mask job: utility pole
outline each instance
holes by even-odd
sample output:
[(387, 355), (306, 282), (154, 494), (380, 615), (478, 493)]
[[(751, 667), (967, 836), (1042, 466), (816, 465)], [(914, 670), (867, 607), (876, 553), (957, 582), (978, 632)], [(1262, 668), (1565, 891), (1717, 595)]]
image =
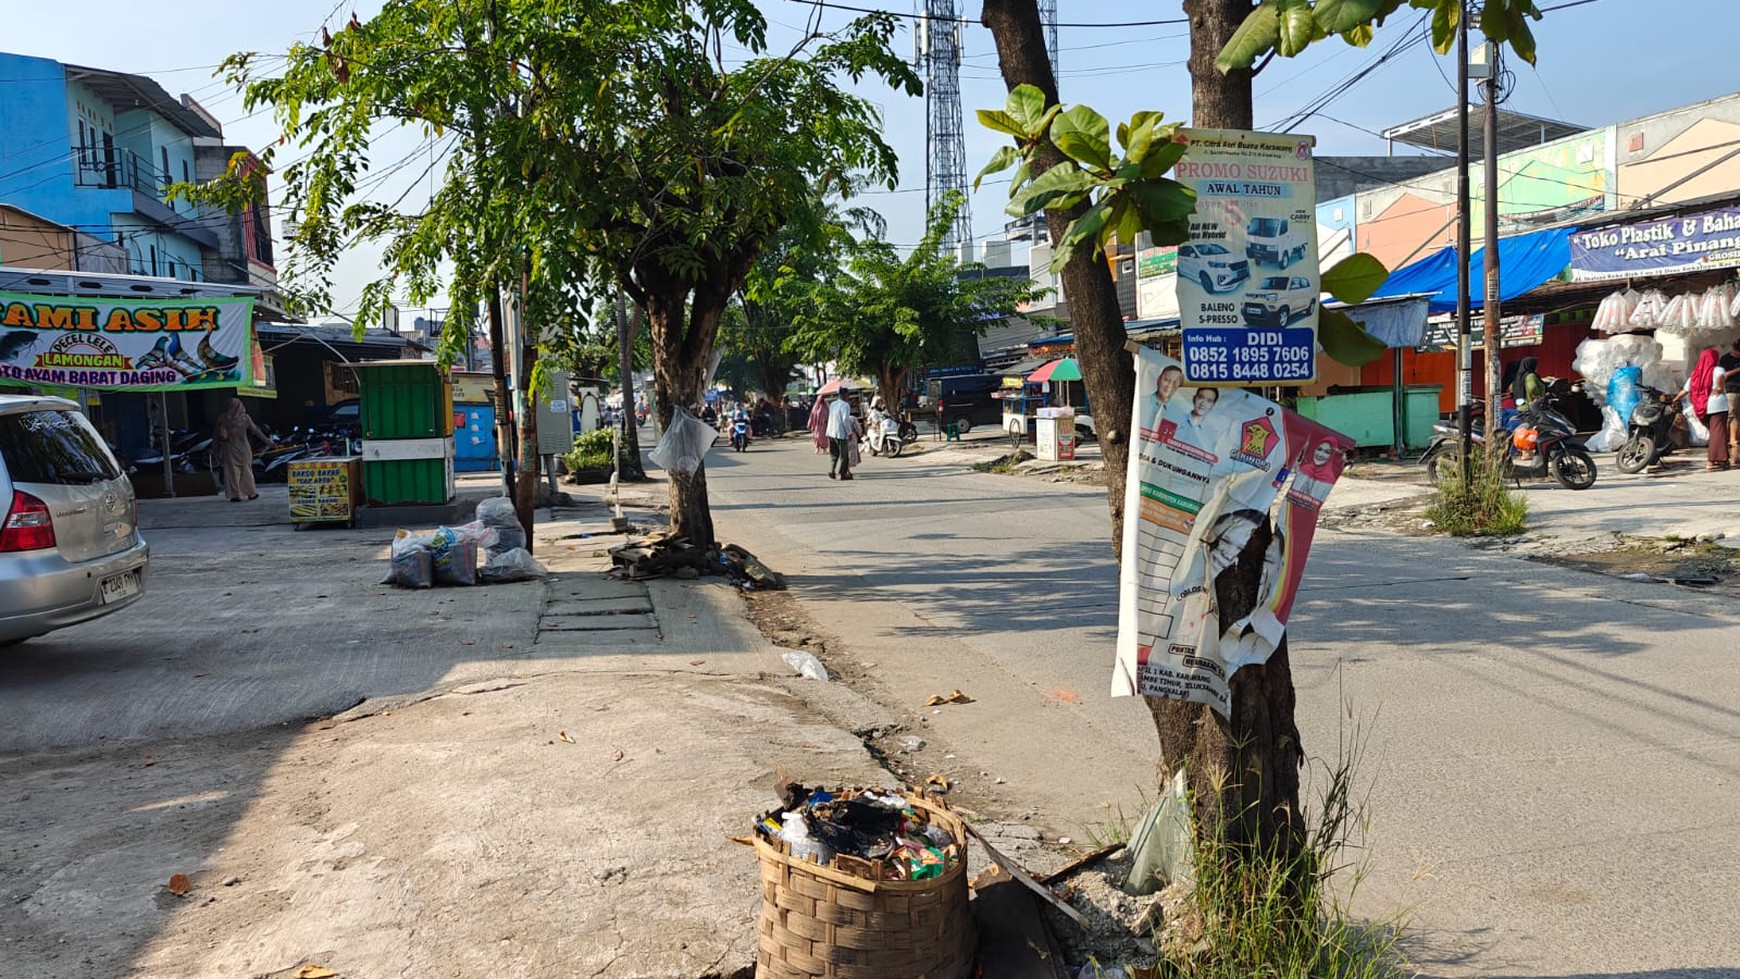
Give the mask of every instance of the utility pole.
[[(1485, 354), (1486, 415), (1489, 432), (1496, 425), (1500, 415), (1503, 392), (1499, 390), (1501, 376), (1499, 359), (1501, 351), (1500, 266), (1498, 253), (1499, 183), (1497, 170), (1499, 57), (1497, 45), (1488, 42), (1483, 45), (1485, 52), (1485, 111), (1483, 131), (1484, 189), (1484, 292), (1483, 319)], [(1497, 452), (1498, 439), (1488, 438), (1488, 452)]]
[[(1458, 160), (1457, 187), (1457, 306), (1459, 426), (1463, 481), (1465, 486), (1472, 486), (1472, 395), (1470, 297), (1471, 208), (1469, 179), (1470, 142), (1468, 100), (1469, 88), (1468, 12), (1465, 5), (1458, 19)], [(1495, 418), (1487, 421), (1490, 438)]]

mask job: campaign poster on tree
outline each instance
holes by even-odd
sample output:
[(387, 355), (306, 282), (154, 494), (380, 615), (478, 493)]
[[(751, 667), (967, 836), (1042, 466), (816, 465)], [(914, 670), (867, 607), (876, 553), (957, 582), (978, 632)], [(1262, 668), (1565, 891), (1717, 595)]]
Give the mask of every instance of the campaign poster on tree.
[(0, 293), (0, 385), (40, 385), (140, 391), (186, 390), (248, 386), (253, 383), (252, 321), (254, 300), (249, 297), (202, 298), (181, 300), (96, 298)]
[[(1119, 632), (1111, 694), (1156, 696), (1205, 703), (1226, 716), (1230, 710), (1229, 678), (1241, 666), (1266, 660), (1278, 643), (1297, 588), (1320, 505), (1340, 472), (1350, 440), (1246, 390), (1189, 383), (1182, 363), (1142, 347), (1136, 355), (1137, 389), (1131, 428), (1138, 434), (1129, 457), (1120, 575)], [(1289, 493), (1271, 533), (1255, 607), (1244, 619), (1222, 624), (1213, 583), (1269, 522), (1271, 511), (1283, 492)]]
[(1298, 385), (1316, 378), (1316, 337), (1320, 291), (1313, 154), (1314, 137), (1229, 130), (1183, 129), (1179, 133), (1189, 146), (1174, 168), (1173, 176), (1198, 195), (1189, 240), (1177, 248), (1177, 298), (1182, 331), (1182, 367), (1190, 383), (1245, 385)]

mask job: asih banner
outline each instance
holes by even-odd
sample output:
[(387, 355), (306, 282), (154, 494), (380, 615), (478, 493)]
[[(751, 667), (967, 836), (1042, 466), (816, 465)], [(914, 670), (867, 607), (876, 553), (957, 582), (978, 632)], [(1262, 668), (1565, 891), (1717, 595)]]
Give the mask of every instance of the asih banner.
[(252, 322), (254, 300), (250, 296), (179, 300), (141, 300), (0, 293), (0, 385), (37, 385), (143, 391), (191, 390), (253, 385)]

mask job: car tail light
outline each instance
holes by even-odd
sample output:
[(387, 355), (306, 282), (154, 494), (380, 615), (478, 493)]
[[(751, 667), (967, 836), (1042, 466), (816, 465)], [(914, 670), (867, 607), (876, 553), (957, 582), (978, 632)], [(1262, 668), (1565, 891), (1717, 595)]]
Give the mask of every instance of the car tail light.
[(56, 542), (52, 519), (48, 506), (42, 500), (21, 491), (15, 490), (11, 507), (3, 527), (0, 527), (0, 552), (28, 551), (54, 547)]

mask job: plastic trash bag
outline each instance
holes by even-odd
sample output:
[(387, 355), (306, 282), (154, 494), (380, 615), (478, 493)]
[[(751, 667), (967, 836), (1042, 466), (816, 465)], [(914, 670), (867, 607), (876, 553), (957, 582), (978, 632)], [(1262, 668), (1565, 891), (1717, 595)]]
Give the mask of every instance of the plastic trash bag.
[(526, 548), (526, 535), (512, 500), (504, 496), (490, 498), (480, 501), (476, 509), (475, 521), (495, 530), (497, 537), (493, 543), (485, 545), (492, 558), (513, 550)]
[(477, 545), (471, 540), (458, 540), (438, 552), (432, 552), (433, 575), (436, 583), (445, 585), (471, 586), (477, 584)]
[(523, 547), (516, 547), (498, 553), (492, 552), (478, 572), (478, 580), (487, 584), (531, 580), (545, 576), (549, 572)]
[(1170, 884), (1194, 879), (1195, 851), (1191, 816), (1184, 778), (1185, 770), (1180, 768), (1160, 799), (1132, 831), (1128, 845), (1132, 860), (1124, 891), (1137, 895), (1155, 894)]
[(719, 437), (719, 432), (680, 406), (674, 410), (672, 420), (655, 447), (648, 455), (651, 460), (666, 471), (684, 474), (691, 474), (700, 467), (707, 451)]
[(791, 651), (783, 654), (783, 658), (787, 665), (801, 676), (811, 679), (826, 682), (830, 679), (825, 666), (813, 655), (805, 652)]
[(433, 558), (429, 549), (430, 537), (399, 529), (390, 547), (389, 569), (381, 584), (389, 584), (401, 587), (419, 589), (433, 587)]

